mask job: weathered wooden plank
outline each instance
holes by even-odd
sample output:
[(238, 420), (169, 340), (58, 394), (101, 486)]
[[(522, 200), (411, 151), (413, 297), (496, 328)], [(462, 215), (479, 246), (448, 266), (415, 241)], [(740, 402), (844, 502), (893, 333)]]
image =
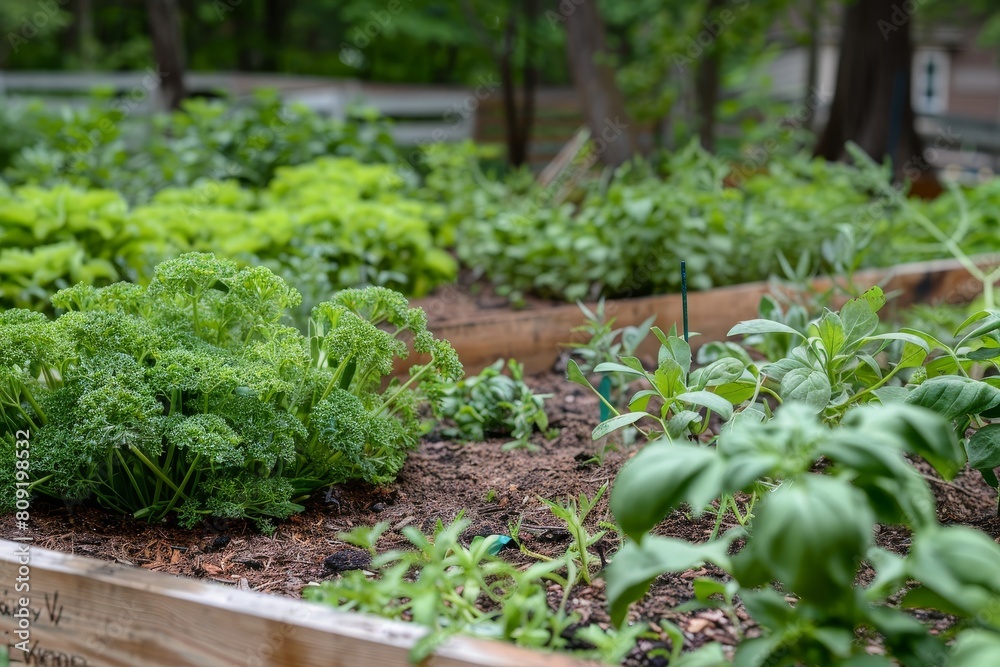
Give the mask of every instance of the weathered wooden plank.
[[(27, 559), (19, 555), (22, 544), (0, 539), (0, 634), (10, 649), (11, 663), (84, 667), (406, 667), (408, 650), (424, 631), (416, 626), (359, 615), (337, 612), (324, 606), (278, 596), (242, 591), (219, 584), (182, 578), (31, 547)], [(434, 667), (578, 667), (582, 664), (566, 657), (530, 652), (501, 643), (461, 638), (447, 642), (427, 664)], [(30, 654), (17, 648), (20, 599), (27, 598)], [(19, 576), (31, 589), (19, 593), (14, 589)]]
[[(468, 372), (477, 372), (500, 357), (517, 359), (525, 364), (526, 373), (542, 372), (551, 368), (564, 348), (562, 344), (580, 339), (571, 333), (572, 329), (584, 323), (584, 317), (574, 304), (517, 311), (491, 311), (457, 320), (446, 315), (435, 317), (436, 312), (447, 313), (448, 308), (427, 308), (431, 316), (429, 325), (434, 334), (452, 342)], [(865, 288), (878, 284), (895, 297), (887, 308), (887, 312), (917, 303), (965, 303), (981, 294), (981, 287), (956, 260), (942, 260), (908, 264), (889, 269), (866, 270), (854, 274), (853, 284)], [(756, 317), (759, 300), (772, 289), (766, 281), (689, 293), (690, 329), (701, 334), (690, 341), (695, 348), (708, 341), (724, 339), (728, 331), (739, 321)], [(607, 316), (616, 318), (616, 326), (637, 325), (653, 314), (657, 315), (656, 324), (665, 330), (676, 322), (680, 328), (682, 313), (680, 294), (606, 301)], [(833, 280), (825, 278), (814, 281), (813, 288), (822, 291), (834, 284)], [(657, 342), (650, 336), (640, 353), (654, 354)], [(996, 258), (980, 260), (984, 265), (997, 262)]]
[(537, 183), (543, 187), (547, 186), (558, 178), (583, 149), (590, 136), (589, 128), (580, 127), (573, 136), (573, 138), (562, 147), (554, 158), (537, 176)]
[[(42, 93), (67, 93), (86, 94), (95, 89), (108, 89), (121, 90), (146, 87), (151, 71), (101, 72), (30, 71), (6, 71), (0, 74), (0, 82), (6, 90), (13, 92)], [(228, 72), (191, 72), (186, 77), (193, 91), (212, 91), (223, 90), (235, 94), (246, 94), (261, 88), (273, 88), (279, 90), (327, 87), (336, 87), (345, 82), (351, 85), (351, 80), (314, 76)]]

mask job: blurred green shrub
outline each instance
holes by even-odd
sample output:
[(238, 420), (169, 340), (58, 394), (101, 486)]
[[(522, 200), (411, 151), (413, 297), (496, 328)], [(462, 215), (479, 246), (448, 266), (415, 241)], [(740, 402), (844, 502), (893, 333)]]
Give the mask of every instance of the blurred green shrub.
[(305, 166), (280, 168), (271, 185), (262, 190), (249, 190), (232, 181), (217, 183), (206, 180), (191, 188), (169, 188), (156, 193), (150, 203), (130, 208), (122, 196), (108, 190), (82, 190), (66, 186), (49, 189), (30, 186), (0, 191), (0, 306), (42, 308), (51, 292), (81, 282), (97, 286), (123, 279), (144, 283), (151, 278), (153, 265), (188, 250), (211, 252), (249, 264), (265, 264), (305, 294), (303, 313), (341, 288), (369, 285), (386, 286), (413, 296), (425, 295), (438, 284), (455, 279), (455, 259), (435, 245), (432, 232), (433, 205), (407, 197), (391, 166), (363, 165), (350, 158), (324, 158)]
[(262, 91), (239, 105), (225, 100), (188, 99), (179, 112), (144, 115), (126, 101), (95, 96), (85, 107), (59, 107), (38, 102), (0, 107), (0, 172), (10, 185), (32, 184), (51, 186), (68, 183), (79, 187), (118, 189), (131, 203), (143, 203), (165, 187), (187, 187), (202, 179), (217, 181), (232, 179), (246, 185), (262, 187), (268, 184), (279, 167), (302, 164), (324, 155), (349, 157), (366, 162), (390, 162), (396, 159), (396, 149), (386, 124), (370, 113), (357, 111), (346, 121), (327, 118), (303, 106), (284, 106), (274, 91)]
[[(564, 300), (648, 295), (680, 290), (679, 261), (687, 261), (689, 283), (695, 290), (783, 276), (799, 280), (822, 273), (846, 275), (859, 268), (951, 256), (946, 247), (913, 224), (913, 211), (921, 211), (954, 235), (962, 193), (949, 193), (933, 202), (911, 201), (911, 208), (878, 196), (870, 175), (844, 164), (833, 164), (803, 156), (772, 159), (765, 167), (746, 171), (693, 145), (684, 150), (652, 161), (631, 163), (597, 178), (568, 177), (545, 188), (536, 185), (516, 194), (514, 186), (504, 182), (480, 188), (451, 213), (460, 216), (455, 248), (460, 261), (485, 275), (499, 291), (517, 301), (526, 293)], [(1000, 181), (975, 188), (966, 196), (974, 215), (957, 237), (966, 251), (980, 253), (1000, 251), (1000, 185)], [(465, 180), (473, 180), (475, 172), (471, 167)]]

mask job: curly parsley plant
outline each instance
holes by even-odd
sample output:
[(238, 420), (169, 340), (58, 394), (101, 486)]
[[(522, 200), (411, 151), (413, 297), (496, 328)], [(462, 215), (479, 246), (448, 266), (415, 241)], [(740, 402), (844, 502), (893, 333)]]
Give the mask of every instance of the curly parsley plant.
[[(175, 512), (188, 527), (207, 516), (255, 519), (262, 528), (302, 508), (295, 502), (321, 486), (356, 479), (378, 484), (392, 481), (419, 437), (418, 409), (437, 383), (451, 383), (462, 377), (462, 368), (451, 346), (429, 334), (423, 310), (409, 308), (404, 296), (385, 288), (346, 289), (315, 308), (307, 336), (281, 322), (302, 297), (264, 267), (243, 268), (209, 254), (191, 253), (159, 265), (148, 288), (122, 283), (99, 289), (81, 284), (54, 294), (52, 304), (66, 312), (54, 320), (26, 310), (0, 311), (0, 403), (4, 434), (0, 451), (0, 475), (14, 477), (14, 432), (27, 429), (31, 435), (30, 491), (67, 500), (93, 499), (112, 510), (158, 521)], [(383, 382), (408, 351), (405, 335), (428, 362), (413, 367), (408, 380)], [(3, 483), (0, 511), (14, 507), (13, 483)]]

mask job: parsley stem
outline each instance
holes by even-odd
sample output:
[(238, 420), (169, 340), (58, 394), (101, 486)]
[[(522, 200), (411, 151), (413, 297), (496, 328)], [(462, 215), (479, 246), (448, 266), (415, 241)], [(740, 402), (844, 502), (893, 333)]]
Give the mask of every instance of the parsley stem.
[(385, 401), (380, 409), (379, 413), (386, 411), (391, 404), (406, 390), (427, 372), (432, 366), (435, 360), (433, 354), (430, 362), (421, 368), (422, 369), (412, 376), (402, 385)]
[(331, 379), (317, 403), (319, 403), (325, 400), (334, 387), (338, 386), (340, 379), (355, 354), (353, 352), (343, 359), (335, 371)]
[[(180, 492), (176, 484), (165, 475), (159, 467), (152, 462), (137, 448), (133, 444), (128, 444), (129, 448), (132, 453), (150, 469), (152, 473), (160, 479), (172, 489), (177, 492)], [(186, 494), (182, 494), (183, 497), (187, 498)]]
[(149, 504), (149, 500), (146, 496), (143, 490), (135, 478), (127, 463), (122, 455), (120, 450), (116, 447), (113, 450), (115, 455), (119, 461), (122, 469), (130, 481), (137, 497), (143, 505), (148, 506)]
[(48, 420), (46, 414), (38, 404), (30, 391), (27, 387), (23, 387), (23, 391), (25, 398), (37, 415), (42, 425), (48, 424)]
[(197, 453), (180, 485), (164, 510), (160, 513), (159, 518), (161, 519), (167, 515), (173, 508), (181, 497), (187, 499), (187, 495), (182, 491), (189, 481), (192, 475), (196, 470), (203, 454)]

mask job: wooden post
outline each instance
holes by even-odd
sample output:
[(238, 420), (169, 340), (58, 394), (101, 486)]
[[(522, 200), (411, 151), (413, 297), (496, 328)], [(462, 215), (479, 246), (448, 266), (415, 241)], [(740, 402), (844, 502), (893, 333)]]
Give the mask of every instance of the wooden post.
[[(181, 578), (34, 547), (23, 554), (24, 543), (0, 540), (0, 635), (9, 648), (11, 665), (28, 664), (84, 667), (409, 667), (407, 652), (425, 630), (414, 625), (337, 611), (325, 606), (279, 596), (242, 591), (214, 583)], [(447, 642), (425, 665), (429, 667), (580, 667), (584, 664), (565, 657), (528, 651), (497, 642), (459, 638)], [(16, 647), (21, 598), (27, 598), (28, 654)], [(29, 589), (16, 591), (19, 580)]]
[(551, 161), (539, 174), (536, 181), (542, 188), (547, 187), (560, 176), (571, 163), (577, 158), (590, 136), (589, 128), (581, 127), (563, 147)]

